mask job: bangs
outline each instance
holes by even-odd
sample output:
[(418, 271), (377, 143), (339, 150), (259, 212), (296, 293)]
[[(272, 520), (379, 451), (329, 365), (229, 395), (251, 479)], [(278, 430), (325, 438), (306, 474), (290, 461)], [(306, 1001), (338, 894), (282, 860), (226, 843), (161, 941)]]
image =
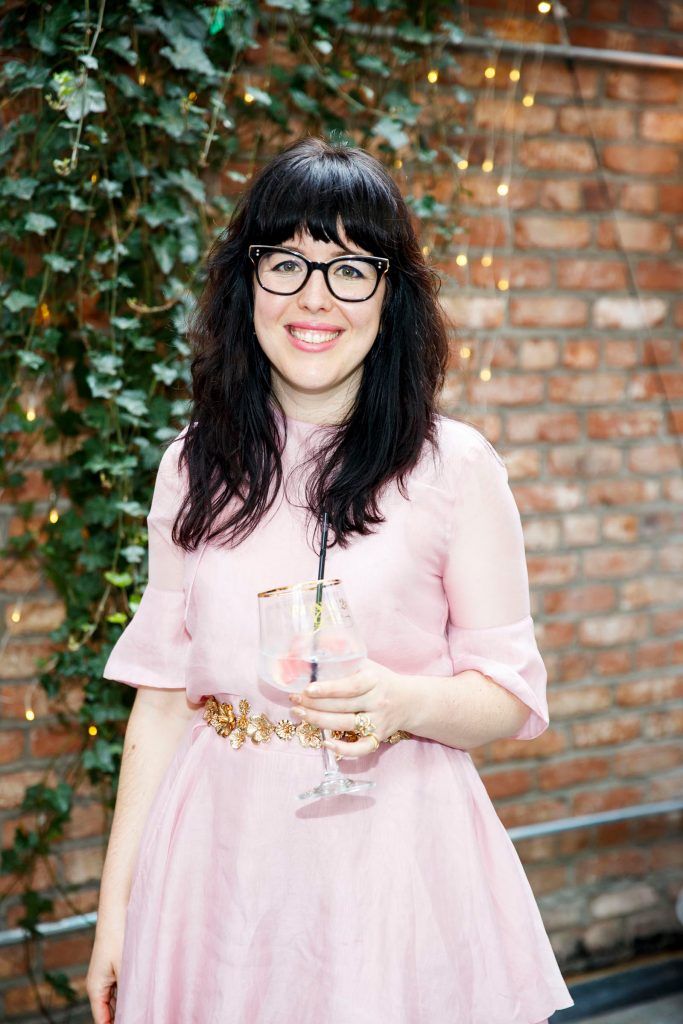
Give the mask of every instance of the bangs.
[(395, 235), (400, 222), (397, 202), (390, 189), (371, 166), (359, 167), (357, 160), (344, 159), (345, 154), (302, 159), (283, 167), (274, 168), (262, 182), (258, 201), (253, 204), (254, 215), (251, 224), (247, 226), (248, 244), (255, 243), (278, 245), (300, 233), (309, 232), (314, 240), (334, 243), (345, 249), (339, 230), (340, 222), (348, 240), (378, 256), (392, 255), (396, 247)]

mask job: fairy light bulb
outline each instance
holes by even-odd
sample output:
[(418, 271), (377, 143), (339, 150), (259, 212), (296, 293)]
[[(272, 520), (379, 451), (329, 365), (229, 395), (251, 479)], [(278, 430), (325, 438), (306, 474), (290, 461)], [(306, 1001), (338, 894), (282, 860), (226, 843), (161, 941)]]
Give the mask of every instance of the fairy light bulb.
[(430, 69), (427, 75), (427, 79), (431, 84), (435, 84), (438, 80), (438, 71), (435, 69)]
[(501, 196), (505, 196), (508, 194), (509, 188), (508, 184), (502, 181), (497, 187), (497, 193)]
[(25, 415), (27, 421), (32, 422), (36, 419), (36, 410), (32, 403), (28, 408)]
[(502, 278), (498, 280), (497, 285), (498, 289), (502, 291), (507, 291), (509, 288), (509, 282), (506, 278)]
[(460, 357), (464, 359), (469, 359), (471, 355), (471, 350), (468, 346), (464, 345), (460, 347), (459, 352)]
[(403, 167), (403, 163), (402, 159), (398, 158), (394, 160), (394, 166), (396, 169), (400, 169)]
[(192, 103), (196, 101), (197, 99), (197, 94), (195, 91), (191, 91), (188, 95), (188, 101)]
[(31, 721), (35, 720), (35, 712), (31, 707), (27, 707), (25, 711), (25, 716), (26, 720)]
[(520, 71), (517, 69), (511, 69), (509, 73), (509, 77), (511, 81), (515, 82), (519, 81), (520, 77)]
[(482, 381), (489, 381), (491, 378), (491, 372), (490, 368), (486, 367), (481, 369), (479, 376)]
[(459, 253), (456, 257), (456, 265), (463, 267), (467, 265), (468, 261), (467, 255), (463, 253)]
[(16, 606), (11, 613), (10, 617), (12, 622), (16, 623), (20, 622), (21, 618), (21, 612), (20, 607)]
[(468, 168), (469, 164), (468, 160), (465, 158), (461, 158), (463, 159), (458, 160), (457, 165), (458, 169), (464, 170)]
[(88, 728), (88, 732), (90, 736), (94, 736), (97, 735), (98, 731), (97, 726), (93, 724), (91, 724)]
[(495, 67), (491, 66), (487, 66), (484, 71), (485, 78), (492, 79), (495, 77), (496, 71)]
[(430, 247), (427, 245), (423, 245), (422, 248), (422, 254), (425, 256), (429, 255), (430, 251)]
[(546, 0), (541, 0), (537, 6), (538, 11), (542, 14), (546, 14), (550, 12), (552, 6), (550, 2), (546, 2)]
[(534, 104), (534, 98), (532, 94), (526, 94), (522, 99), (522, 104), (526, 107), (532, 107)]
[(141, 70), (138, 75), (138, 84), (141, 86), (145, 86), (147, 79), (146, 72)]
[(50, 510), (49, 515), (49, 520), (51, 524), (56, 524), (59, 519), (59, 514), (57, 508), (53, 506)]
[(254, 95), (247, 91), (245, 91), (243, 98), (245, 103), (250, 103), (254, 102)]
[(493, 259), (491, 254), (484, 254), (481, 258), (481, 265), (484, 267), (489, 267), (492, 265)]
[(93, 172), (90, 179), (92, 184), (96, 184), (98, 180), (98, 174), (95, 172)]
[(481, 168), (483, 173), (489, 173), (493, 170), (494, 164), (492, 159), (488, 158), (483, 161)]

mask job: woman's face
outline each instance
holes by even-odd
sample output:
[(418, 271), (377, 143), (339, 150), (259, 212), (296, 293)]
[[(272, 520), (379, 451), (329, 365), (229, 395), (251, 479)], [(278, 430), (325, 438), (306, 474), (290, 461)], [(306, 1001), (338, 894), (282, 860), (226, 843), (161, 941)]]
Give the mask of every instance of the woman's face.
[[(339, 423), (351, 407), (362, 377), (363, 362), (377, 336), (386, 283), (383, 277), (374, 295), (363, 302), (345, 302), (334, 297), (328, 289), (321, 271), (315, 269), (302, 290), (292, 295), (277, 295), (264, 290), (253, 275), (254, 301), (254, 327), (260, 346), (271, 363), (271, 388), (288, 416), (314, 423)], [(284, 241), (281, 246), (295, 250), (311, 260), (325, 262), (339, 255), (348, 255), (333, 242), (316, 241), (306, 232)], [(339, 236), (351, 252), (357, 255), (378, 255), (360, 248), (350, 241), (342, 231)], [(315, 339), (318, 344), (305, 346), (306, 339)], [(330, 344), (317, 341), (331, 335)]]

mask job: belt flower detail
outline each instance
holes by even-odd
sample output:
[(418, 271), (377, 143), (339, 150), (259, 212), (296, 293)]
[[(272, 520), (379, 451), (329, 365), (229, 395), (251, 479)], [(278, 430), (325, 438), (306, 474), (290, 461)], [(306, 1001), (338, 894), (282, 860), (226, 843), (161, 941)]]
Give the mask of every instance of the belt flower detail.
[[(269, 741), (274, 733), (279, 739), (289, 741), (295, 736), (303, 747), (321, 748), (323, 740), (322, 730), (308, 722), (293, 722), (285, 718), (274, 724), (265, 714), (250, 714), (250, 703), (242, 697), (239, 702), (237, 715), (231, 703), (218, 701), (213, 695), (206, 699), (203, 717), (222, 737), (227, 737), (231, 746), (238, 750), (248, 737), (256, 744)], [(360, 738), (355, 731), (332, 730), (330, 735), (334, 738), (352, 742)], [(411, 735), (407, 732), (399, 730), (385, 741), (392, 744)]]

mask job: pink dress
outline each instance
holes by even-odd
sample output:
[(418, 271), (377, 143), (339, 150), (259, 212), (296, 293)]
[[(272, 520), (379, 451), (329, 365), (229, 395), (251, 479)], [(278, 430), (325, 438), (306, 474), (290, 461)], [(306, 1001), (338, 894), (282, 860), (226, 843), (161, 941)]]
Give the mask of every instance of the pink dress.
[[(321, 751), (277, 737), (235, 748), (197, 710), (160, 785), (146, 823), (135, 866), (118, 988), (117, 1024), (537, 1024), (572, 1003), (518, 856), (467, 751), (413, 736), (341, 765), (347, 774), (377, 781), (369, 793), (304, 804), (296, 796), (321, 780)], [(380, 503), (386, 521), (374, 534), (328, 550), (325, 576), (342, 580), (370, 658), (402, 674), (448, 677), (475, 668), (518, 697), (530, 710), (515, 738), (529, 741), (547, 729), (546, 671), (535, 641), (521, 522), (502, 459), (478, 431), (463, 422), (439, 417), (440, 458), (427, 446), (403, 496), (393, 483)], [(279, 499), (252, 535), (234, 550), (209, 543), (188, 554), (172, 544), (169, 534), (185, 483), (177, 465), (181, 434), (162, 457), (149, 516), (149, 582), (137, 611), (111, 652), (103, 676), (129, 684), (185, 690), (194, 702), (212, 694), (236, 706), (241, 696), (272, 721), (294, 719), (286, 695), (257, 678), (257, 592), (317, 577), (318, 558), (301, 504), (302, 474), (294, 471)], [(296, 470), (319, 428), (289, 418), (284, 468)]]

